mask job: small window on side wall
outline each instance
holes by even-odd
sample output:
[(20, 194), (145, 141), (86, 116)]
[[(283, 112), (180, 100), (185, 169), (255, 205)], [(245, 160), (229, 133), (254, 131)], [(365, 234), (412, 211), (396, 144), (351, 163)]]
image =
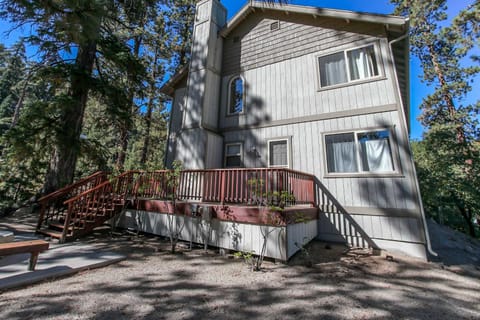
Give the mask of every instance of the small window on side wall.
[(230, 168), (241, 167), (242, 165), (242, 144), (240, 143), (231, 143), (225, 145), (225, 155), (224, 164), (226, 168)]
[(268, 141), (268, 155), (269, 167), (289, 167), (289, 143), (288, 139), (280, 139), (276, 140), (272, 140)]
[(239, 76), (232, 78), (229, 84), (229, 98), (228, 111), (228, 115), (233, 115), (243, 113), (244, 107), (245, 94), (244, 87), (244, 83), (243, 79)]
[(391, 173), (395, 171), (392, 150), (391, 138), (389, 130), (376, 130), (372, 131), (364, 131), (327, 135), (325, 137), (327, 165), (327, 169), (329, 173)]

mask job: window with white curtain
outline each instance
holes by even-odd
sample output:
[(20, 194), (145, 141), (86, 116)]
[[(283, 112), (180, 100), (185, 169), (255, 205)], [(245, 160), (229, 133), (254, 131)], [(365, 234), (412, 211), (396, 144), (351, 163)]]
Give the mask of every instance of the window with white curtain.
[(357, 151), (354, 134), (352, 133), (346, 133), (342, 134), (329, 135), (325, 137), (327, 150), (327, 158), (328, 172), (358, 172), (357, 155)]
[(230, 168), (241, 167), (242, 165), (242, 143), (231, 143), (225, 145), (225, 155), (224, 164), (226, 168)]
[(289, 167), (289, 150), (288, 139), (281, 139), (277, 140), (272, 140), (268, 141), (268, 151), (269, 167)]
[(364, 47), (343, 51), (328, 55), (319, 57), (320, 83), (321, 87), (326, 87), (350, 82), (354, 81), (363, 80), (379, 76), (379, 69), (375, 52), (375, 47), (373, 44)]
[(390, 131), (385, 129), (385, 130), (364, 131), (327, 135), (325, 137), (327, 167), (328, 173), (352, 173), (363, 172), (390, 173), (395, 171), (394, 161), (393, 161)]

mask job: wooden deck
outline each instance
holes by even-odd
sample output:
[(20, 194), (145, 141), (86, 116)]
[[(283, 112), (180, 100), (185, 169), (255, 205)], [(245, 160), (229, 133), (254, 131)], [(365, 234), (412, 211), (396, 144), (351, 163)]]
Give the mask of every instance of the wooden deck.
[(41, 210), (37, 228), (37, 232), (65, 241), (73, 240), (90, 233), (97, 227), (114, 218), (122, 227), (165, 236), (169, 233), (166, 228), (172, 216), (186, 227), (182, 230), (181, 239), (233, 250), (259, 252), (258, 245), (264, 241), (265, 228), (273, 231), (268, 240), (268, 256), (285, 261), (298, 250), (304, 241), (309, 241), (318, 235), (319, 216), (321, 212), (345, 212), (342, 207), (320, 181), (312, 175), (284, 168), (250, 168), (248, 169), (183, 170), (173, 179), (173, 172), (166, 170), (149, 172), (141, 171), (130, 171), (109, 179), (105, 173), (97, 173), (78, 182), (41, 199), (40, 204)]
[[(36, 231), (64, 241), (72, 240), (87, 234), (110, 219), (127, 210), (181, 215), (187, 217), (193, 217), (207, 213), (211, 219), (221, 221), (282, 227), (302, 221), (309, 221), (318, 219), (318, 207), (316, 203), (316, 186), (314, 176), (285, 168), (250, 168), (238, 169), (184, 170), (175, 175), (169, 170), (147, 172), (143, 171), (129, 171), (108, 180), (106, 173), (99, 172), (40, 199), (41, 210)], [(173, 198), (176, 204), (173, 209)]]
[(282, 210), (273, 210), (267, 207), (250, 206), (233, 204), (223, 205), (207, 202), (177, 202), (174, 210), (171, 202), (164, 200), (142, 199), (138, 199), (128, 204), (127, 209), (164, 213), (171, 213), (193, 217), (198, 216), (205, 212), (209, 212), (211, 218), (223, 221), (234, 221), (240, 223), (246, 223), (262, 225), (283, 226), (311, 220), (318, 219), (318, 208), (308, 205), (299, 205), (287, 207)]

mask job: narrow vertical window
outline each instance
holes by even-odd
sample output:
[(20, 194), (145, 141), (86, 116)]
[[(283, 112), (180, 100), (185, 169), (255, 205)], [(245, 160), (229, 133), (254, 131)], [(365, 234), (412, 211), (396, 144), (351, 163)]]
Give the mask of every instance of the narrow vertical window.
[(229, 105), (228, 114), (230, 115), (242, 113), (244, 109), (244, 83), (243, 79), (239, 76), (237, 76), (230, 81), (229, 88)]

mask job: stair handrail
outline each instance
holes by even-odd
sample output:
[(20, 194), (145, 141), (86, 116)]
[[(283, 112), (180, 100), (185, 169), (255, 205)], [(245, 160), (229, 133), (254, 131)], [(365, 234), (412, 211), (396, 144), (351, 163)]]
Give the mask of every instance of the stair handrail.
[(73, 183), (55, 191), (44, 196), (40, 198), (39, 198), (37, 202), (43, 202), (53, 197), (67, 193), (71, 190), (74, 189), (79, 186), (89, 182), (102, 175), (106, 177), (107, 173), (103, 171), (97, 171), (91, 175), (81, 179)]
[(56, 215), (58, 216), (65, 209), (57, 208), (53, 208), (53, 212), (50, 212), (50, 205), (57, 203), (63, 203), (63, 198), (73, 193), (74, 195), (82, 189), (82, 187), (86, 186), (91, 183), (95, 186), (101, 183), (107, 179), (107, 172), (102, 171), (98, 171), (93, 174), (79, 180), (56, 191), (42, 197), (37, 201), (40, 205), (40, 210), (39, 217), (36, 230), (39, 230), (44, 222), (44, 221), (49, 219)]
[[(64, 226), (60, 242), (64, 242), (65, 241), (69, 226), (75, 212), (75, 204), (82, 199), (86, 198), (90, 194), (97, 192), (99, 190), (104, 188), (109, 185), (111, 186), (111, 192), (122, 198), (120, 199), (124, 201), (131, 187), (128, 180), (125, 186), (120, 186), (120, 183), (122, 183), (124, 178), (132, 175), (136, 173), (142, 174), (145, 171), (135, 170), (130, 170), (132, 171), (127, 171), (109, 180), (107, 180), (102, 183), (79, 194), (64, 201), (63, 203), (67, 208), (67, 212), (65, 216)], [(131, 182), (135, 181), (133, 178)]]
[(94, 192), (108, 184), (113, 184), (124, 177), (125, 177), (133, 173), (140, 172), (142, 172), (138, 170), (130, 170), (132, 171), (127, 171), (117, 176), (110, 180), (105, 181), (96, 186), (76, 195), (76, 196), (69, 198), (62, 203), (67, 205), (80, 199), (90, 193)]

